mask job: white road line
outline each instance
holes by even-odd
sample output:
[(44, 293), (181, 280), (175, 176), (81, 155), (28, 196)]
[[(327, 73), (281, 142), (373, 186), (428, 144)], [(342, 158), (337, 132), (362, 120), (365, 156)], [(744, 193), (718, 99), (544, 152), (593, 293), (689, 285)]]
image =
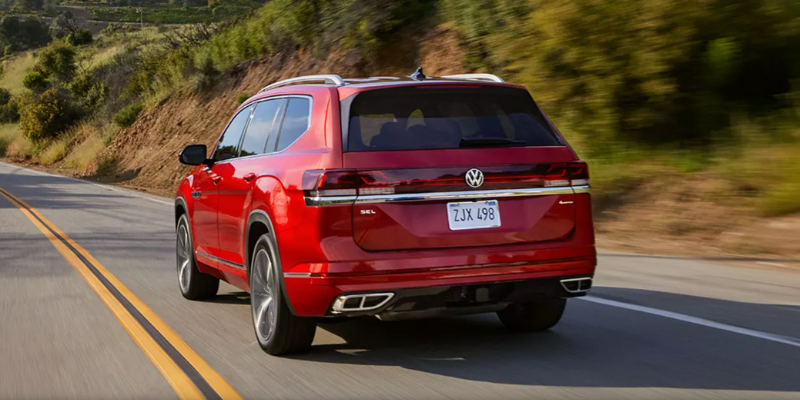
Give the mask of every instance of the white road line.
[(771, 266), (780, 267), (785, 267), (785, 265), (783, 264), (773, 262), (757, 261), (756, 264)]
[(0, 164), (9, 167), (41, 175), (72, 180), (117, 192), (123, 193), (133, 197), (141, 198), (147, 200), (161, 204), (173, 206), (173, 203), (165, 200), (156, 199), (151, 197), (141, 195), (134, 191), (97, 183), (72, 177), (65, 176), (47, 173), (40, 171), (2, 162)]
[(788, 345), (796, 347), (800, 347), (800, 339), (793, 338), (735, 326), (726, 324), (691, 316), (663, 310), (620, 302), (591, 296), (592, 297), (582, 297), (578, 299), (590, 302), (644, 313), (663, 317), (716, 329)]

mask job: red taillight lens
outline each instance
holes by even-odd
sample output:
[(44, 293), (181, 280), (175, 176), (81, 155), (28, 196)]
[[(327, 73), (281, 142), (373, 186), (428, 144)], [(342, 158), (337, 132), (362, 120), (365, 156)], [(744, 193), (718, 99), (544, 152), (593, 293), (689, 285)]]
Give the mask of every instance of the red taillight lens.
[[(431, 168), (361, 171), (349, 170), (314, 170), (305, 172), (303, 178), (303, 189), (307, 196), (316, 197), (354, 196), (461, 191), (475, 189), (467, 187), (464, 177), (465, 169), (461, 167), (447, 167), (445, 168)], [(585, 186), (589, 181), (588, 169), (585, 162), (570, 162), (572, 163), (497, 166), (480, 168), (485, 176), (484, 184), (479, 188), (484, 190), (554, 187)]]
[(544, 186), (548, 187), (584, 186), (589, 184), (589, 177), (588, 168), (585, 162), (580, 161), (562, 164), (554, 164), (550, 166), (550, 168), (544, 178)]
[(359, 187), (361, 182), (361, 177), (355, 171), (341, 170), (331, 171), (313, 170), (304, 172), (303, 181), (303, 189), (307, 195), (315, 197), (342, 196), (355, 196)]

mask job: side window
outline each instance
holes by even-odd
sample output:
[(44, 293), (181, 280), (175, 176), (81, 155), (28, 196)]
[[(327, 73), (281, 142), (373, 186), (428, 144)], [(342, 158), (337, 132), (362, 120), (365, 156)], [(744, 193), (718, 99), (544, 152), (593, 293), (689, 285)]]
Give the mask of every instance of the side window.
[(213, 157), (213, 161), (221, 161), (237, 157), (237, 149), (238, 145), (248, 121), (253, 107), (249, 106), (238, 113), (229, 124), (219, 141)]
[(247, 128), (240, 152), (241, 157), (259, 154), (263, 154), (265, 151), (267, 139), (271, 132), (276, 119), (277, 113), (283, 101), (281, 98), (274, 100), (270, 100), (258, 103), (252, 118)]
[(290, 98), (284, 114), (283, 120), (277, 141), (276, 151), (281, 151), (285, 149), (301, 136), (309, 127), (310, 115), (310, 100), (306, 98), (294, 97)]

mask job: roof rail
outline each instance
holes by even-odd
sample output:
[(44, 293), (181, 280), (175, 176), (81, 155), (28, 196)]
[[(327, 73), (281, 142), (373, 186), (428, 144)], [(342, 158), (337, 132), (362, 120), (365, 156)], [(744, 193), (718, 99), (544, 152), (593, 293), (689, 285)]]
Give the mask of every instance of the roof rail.
[(284, 80), (271, 84), (261, 89), (259, 93), (280, 87), (289, 85), (321, 81), (326, 84), (330, 84), (338, 86), (346, 84), (345, 83), (344, 79), (337, 75), (329, 74), (324, 75), (314, 75), (298, 77)]
[(506, 83), (503, 79), (498, 76), (492, 74), (480, 73), (475, 74), (463, 74), (443, 76), (442, 78), (456, 79), (475, 80), (489, 81), (501, 83)]

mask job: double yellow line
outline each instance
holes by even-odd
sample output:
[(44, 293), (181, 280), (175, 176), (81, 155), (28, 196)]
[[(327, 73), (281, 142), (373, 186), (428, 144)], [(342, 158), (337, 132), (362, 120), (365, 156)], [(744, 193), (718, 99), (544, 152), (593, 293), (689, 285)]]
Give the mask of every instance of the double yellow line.
[(20, 210), (50, 241), (58, 251), (84, 279), (112, 312), (136, 343), (158, 369), (181, 399), (243, 399), (237, 392), (149, 308), (89, 253), (28, 204), (1, 188), (0, 194)]

